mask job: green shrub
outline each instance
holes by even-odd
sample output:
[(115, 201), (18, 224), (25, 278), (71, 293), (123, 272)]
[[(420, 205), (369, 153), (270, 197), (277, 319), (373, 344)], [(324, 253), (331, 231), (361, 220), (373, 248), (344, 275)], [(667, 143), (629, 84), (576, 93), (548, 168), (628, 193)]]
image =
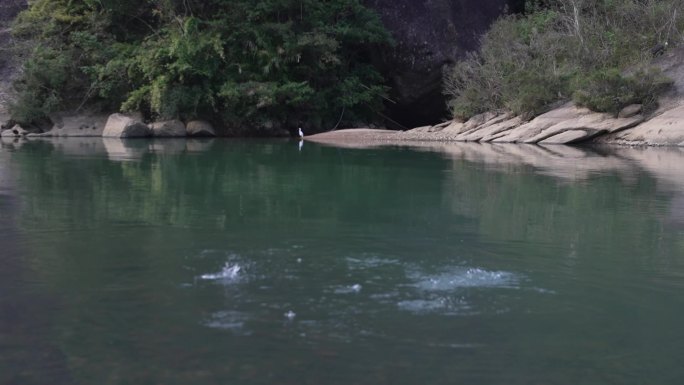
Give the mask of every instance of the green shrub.
[(71, 64), (66, 55), (53, 49), (39, 46), (34, 51), (31, 57), (25, 65), (22, 78), (15, 85), (18, 92), (18, 99), (10, 105), (10, 112), (16, 121), (33, 123), (43, 118), (63, 104), (61, 91), (70, 88), (68, 84)]
[(535, 115), (545, 111), (553, 103), (572, 98), (578, 103), (595, 110), (615, 113), (629, 103), (643, 103), (647, 109), (654, 109), (657, 99), (671, 84), (661, 73), (650, 68), (653, 47), (668, 41), (671, 47), (684, 39), (684, 3), (678, 0), (622, 0), (600, 1), (558, 0), (553, 2), (535, 2), (528, 7), (529, 13), (521, 16), (505, 16), (497, 21), (483, 38), (480, 50), (454, 66), (445, 76), (444, 90), (454, 117), (464, 119), (486, 110), (505, 109), (521, 115)]
[(663, 76), (661, 72), (656, 70), (640, 70), (631, 75), (624, 75), (618, 69), (613, 68), (609, 69), (601, 69), (594, 72), (586, 78), (581, 80), (573, 97), (574, 101), (578, 104), (599, 112), (607, 112), (616, 115), (625, 107), (631, 104), (643, 104), (646, 111), (655, 109), (658, 96), (672, 85), (672, 81)]

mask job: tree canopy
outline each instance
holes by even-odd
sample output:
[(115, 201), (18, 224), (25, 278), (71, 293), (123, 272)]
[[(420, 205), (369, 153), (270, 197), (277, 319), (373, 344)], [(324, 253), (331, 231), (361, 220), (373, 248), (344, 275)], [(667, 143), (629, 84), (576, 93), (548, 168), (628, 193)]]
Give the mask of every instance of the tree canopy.
[(140, 111), (150, 119), (186, 119), (201, 118), (212, 120), (234, 134), (256, 134), (280, 127), (289, 128), (302, 121), (318, 129), (332, 127), (341, 117), (348, 123), (371, 119), (373, 112), (380, 108), (385, 89), (382, 78), (371, 62), (371, 54), (376, 49), (392, 42), (375, 14), (355, 0), (38, 0), (15, 21), (15, 34), (33, 47), (22, 78), (17, 84), (18, 98), (13, 110), (16, 120), (34, 122), (58, 110), (88, 108), (108, 110)]

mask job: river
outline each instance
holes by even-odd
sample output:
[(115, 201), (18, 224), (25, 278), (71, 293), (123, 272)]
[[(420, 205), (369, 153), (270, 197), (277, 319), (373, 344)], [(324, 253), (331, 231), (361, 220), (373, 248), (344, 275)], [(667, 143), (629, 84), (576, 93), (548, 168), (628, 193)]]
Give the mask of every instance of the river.
[(430, 143), (361, 148), (338, 148), (284, 140), (134, 141), (71, 139), (2, 144), (0, 155), (0, 384), (445, 384), (682, 384), (684, 373), (684, 150), (659, 148), (588, 148)]

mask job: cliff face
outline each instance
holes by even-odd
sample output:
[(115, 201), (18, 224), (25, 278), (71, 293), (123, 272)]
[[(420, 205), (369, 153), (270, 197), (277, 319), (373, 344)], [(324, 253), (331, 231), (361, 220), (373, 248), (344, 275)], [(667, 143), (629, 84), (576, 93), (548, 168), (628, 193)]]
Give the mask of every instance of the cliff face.
[(385, 26), (392, 34), (396, 43), (395, 47), (388, 52), (384, 52), (378, 60), (383, 71), (391, 81), (392, 97), (398, 104), (388, 104), (389, 116), (405, 127), (412, 127), (435, 123), (446, 117), (446, 105), (441, 89), (443, 67), (459, 59), (467, 52), (477, 48), (479, 38), (488, 28), (494, 20), (505, 12), (519, 12), (523, 10), (524, 0), (365, 0), (366, 5), (378, 12)]

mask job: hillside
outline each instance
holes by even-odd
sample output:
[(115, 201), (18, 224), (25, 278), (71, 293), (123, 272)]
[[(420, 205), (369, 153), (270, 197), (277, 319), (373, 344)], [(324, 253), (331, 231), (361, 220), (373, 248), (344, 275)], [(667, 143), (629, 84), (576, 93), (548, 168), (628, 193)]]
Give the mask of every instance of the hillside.
[[(365, 117), (356, 108), (339, 108), (359, 97), (355, 95), (344, 96), (349, 102), (336, 101), (331, 94), (326, 102), (343, 105), (331, 108), (329, 116), (321, 116), (323, 122), (316, 123), (309, 112), (298, 118), (287, 117), (288, 120), (314, 120), (311, 130), (324, 129), (338, 120), (342, 111), (342, 125), (374, 120), (399, 128), (437, 122), (445, 118), (447, 114), (441, 83), (444, 68), (463, 57), (468, 51), (476, 48), (481, 35), (498, 16), (507, 11), (522, 11), (522, 0), (452, 1), (402, 1), (368, 0), (363, 3), (378, 14), (393, 43), (382, 46), (367, 42), (355, 45), (356, 54), (344, 53), (346, 60), (363, 62), (368, 55), (372, 64), (379, 70), (388, 91), (383, 100), (378, 89), (373, 89), (370, 95), (361, 96), (361, 101), (372, 108), (371, 116)], [(69, 31), (83, 29), (85, 33), (105, 39), (98, 46), (114, 46), (116, 42), (138, 46), (145, 33), (144, 26), (159, 29), (155, 35), (171, 38), (174, 33), (173, 29), (166, 29), (167, 20), (188, 18), (187, 10), (160, 5), (162, 12), (132, 3), (124, 2), (109, 9), (93, 10), (92, 16), (100, 20), (98, 26), (88, 26), (79, 22), (68, 27), (59, 27), (67, 20), (82, 20), (77, 6), (42, 0), (33, 5), (34, 11), (28, 12), (22, 34), (35, 42), (31, 45), (59, 50), (67, 63), (86, 56), (109, 57), (112, 64), (132, 66), (128, 57), (113, 58), (114, 52), (76, 52), (88, 47), (80, 47), (81, 41), (55, 41), (61, 30)], [(76, 72), (66, 76), (72, 80), (69, 91), (56, 89), (57, 96), (75, 95), (79, 100), (73, 103), (77, 106), (84, 97), (88, 100), (93, 99), (90, 81)], [(7, 48), (9, 36), (8, 22), (25, 4), (25, 0), (13, 0), (2, 5), (2, 16), (5, 23), (3, 49)], [(211, 19), (216, 12), (210, 12), (213, 2), (189, 1), (193, 16), (203, 22), (217, 23)], [(312, 2), (291, 12), (291, 22), (303, 21), (316, 2)], [(98, 68), (105, 66), (105, 62), (86, 62), (76, 64), (78, 68)], [(7, 89), (12, 72), (8, 66), (3, 66), (3, 89)], [(46, 107), (34, 104), (21, 115), (34, 116)], [(286, 28), (296, 31), (310, 27), (287, 24), (287, 20), (277, 19)], [(385, 113), (369, 102), (373, 98), (385, 103)], [(56, 63), (46, 64), (44, 72), (60, 71)], [(46, 97), (29, 94), (26, 100), (35, 103)], [(282, 49), (269, 46), (267, 39), (261, 52)], [(74, 108), (60, 96), (62, 108)], [(121, 94), (108, 97), (120, 105)], [(272, 14), (285, 15), (289, 13), (284, 8)], [(231, 69), (245, 69), (245, 65), (236, 63)], [(370, 86), (374, 82), (368, 78), (363, 80), (364, 86)], [(116, 75), (99, 73), (100, 81), (105, 78)], [(266, 113), (273, 119), (283, 119), (272, 113)], [(120, 87), (115, 84), (108, 84), (101, 87)], [(331, 10), (338, 5), (332, 3), (327, 5)], [(125, 36), (117, 31), (128, 30)], [(49, 89), (56, 87), (52, 84), (45, 85)], [(339, 1), (340, 5), (354, 2)], [(39, 9), (48, 9), (42, 15)], [(147, 85), (142, 82), (139, 91)], [(57, 13), (61, 15), (58, 20), (54, 17)], [(71, 50), (73, 58), (67, 58)], [(189, 63), (200, 67), (201, 63)], [(323, 44), (338, 44), (333, 41)], [(136, 83), (140, 79), (129, 79)]]
[(0, 4), (0, 124), (4, 123), (8, 118), (7, 104), (9, 96), (8, 92), (17, 73), (19, 65), (14, 58), (14, 53), (9, 51), (12, 46), (11, 23), (18, 13), (26, 7), (26, 0), (3, 0)]

